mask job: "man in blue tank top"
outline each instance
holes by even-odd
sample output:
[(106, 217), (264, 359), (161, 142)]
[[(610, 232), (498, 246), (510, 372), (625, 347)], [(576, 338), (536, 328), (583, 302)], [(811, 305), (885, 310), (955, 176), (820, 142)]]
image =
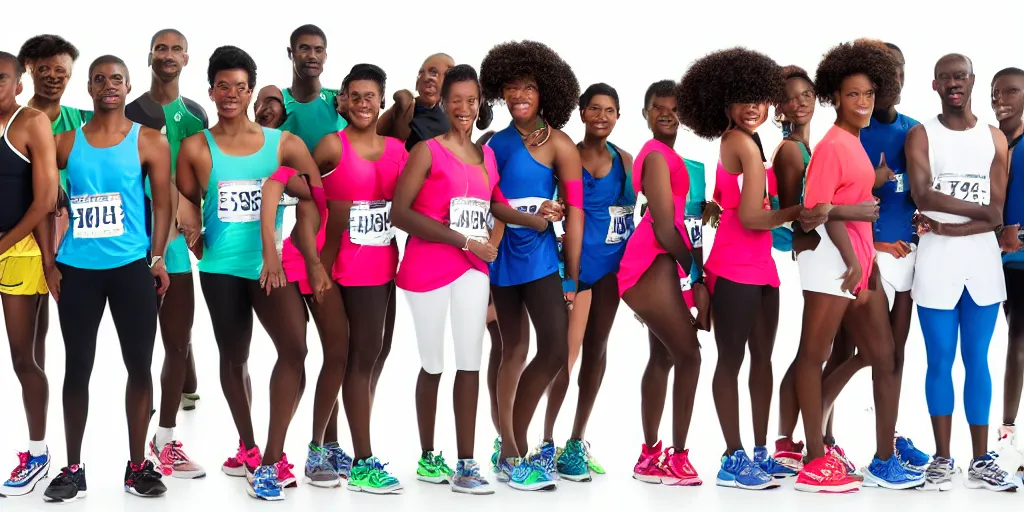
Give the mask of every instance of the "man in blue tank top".
[[(131, 88), (127, 66), (118, 58), (107, 54), (95, 60), (89, 68), (89, 92), (94, 101), (95, 117), (84, 127), (60, 134), (56, 139), (58, 167), (67, 169), (71, 223), (57, 253), (57, 275), (47, 283), (57, 303), (66, 354), (63, 406), (68, 463), (52, 481), (44, 494), (47, 501), (72, 501), (87, 492), (85, 472), (82, 462), (82, 445), (89, 404), (89, 384), (96, 352), (98, 328), (108, 303), (128, 376), (126, 402), (130, 456), (124, 476), (124, 491), (140, 496), (161, 496), (166, 490), (159, 473), (145, 455), (145, 442), (152, 403), (153, 386), (151, 370), (157, 325), (157, 301), (170, 284), (163, 257), (171, 221), (170, 148), (163, 134), (130, 121), (125, 115), (125, 100)], [(143, 185), (147, 178), (152, 185), (153, 237), (148, 234), (147, 199)]]

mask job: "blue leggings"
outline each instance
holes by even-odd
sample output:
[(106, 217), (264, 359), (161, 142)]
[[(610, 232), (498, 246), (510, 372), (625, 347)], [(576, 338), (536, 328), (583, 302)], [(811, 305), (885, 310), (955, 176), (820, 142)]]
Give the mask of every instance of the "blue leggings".
[(930, 416), (951, 416), (954, 409), (954, 395), (952, 372), (959, 334), (961, 353), (965, 370), (965, 381), (963, 397), (967, 420), (970, 425), (987, 425), (989, 420), (992, 390), (992, 384), (988, 362), (988, 351), (999, 310), (999, 303), (978, 307), (965, 287), (957, 306), (951, 310), (931, 309), (918, 305), (918, 315), (927, 351), (926, 397)]

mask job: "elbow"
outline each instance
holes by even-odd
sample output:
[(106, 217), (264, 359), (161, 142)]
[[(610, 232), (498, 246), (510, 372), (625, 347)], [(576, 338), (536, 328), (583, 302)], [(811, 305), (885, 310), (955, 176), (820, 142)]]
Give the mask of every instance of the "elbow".
[(403, 231), (407, 231), (408, 225), (408, 212), (406, 208), (399, 207), (393, 203), (391, 213), (391, 222), (393, 226)]

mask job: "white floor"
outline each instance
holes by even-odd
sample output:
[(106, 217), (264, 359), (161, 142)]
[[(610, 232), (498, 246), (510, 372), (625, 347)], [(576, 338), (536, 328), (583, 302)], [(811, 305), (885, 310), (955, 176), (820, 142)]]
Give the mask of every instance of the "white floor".
[[(459, 496), (445, 487), (416, 482), (415, 470), (419, 452), (414, 403), (414, 386), (419, 364), (410, 316), (404, 298), (400, 297), (393, 350), (381, 378), (373, 426), (375, 452), (406, 486), (404, 495), (381, 497), (362, 495), (341, 489), (323, 490), (301, 484), (280, 503), (260, 505), (246, 495), (243, 480), (223, 476), (218, 467), (237, 447), (237, 437), (219, 386), (216, 348), (203, 299), (198, 296), (193, 343), (198, 367), (200, 401), (196, 411), (179, 414), (177, 433), (189, 453), (209, 470), (209, 477), (195, 481), (167, 480), (169, 491), (166, 497), (143, 502), (122, 492), (122, 478), (127, 457), (126, 430), (123, 408), (125, 374), (109, 314), (102, 323), (100, 345), (91, 387), (90, 419), (85, 437), (84, 460), (88, 469), (89, 497), (64, 509), (106, 511), (144, 506), (151, 510), (195, 509), (200, 510), (249, 506), (296, 510), (326, 507), (344, 509), (365, 504), (403, 510), (456, 506), (495, 510), (509, 504), (520, 506), (576, 504), (605, 510), (610, 504), (656, 506), (691, 504), (704, 507), (798, 506), (828, 504), (831, 510), (850, 510), (893, 504), (912, 509), (971, 506), (983, 500), (986, 505), (1019, 507), (1021, 495), (968, 490), (960, 486), (947, 493), (901, 492), (867, 489), (850, 496), (815, 496), (793, 491), (789, 480), (782, 489), (760, 493), (718, 488), (713, 484), (723, 443), (709, 387), (717, 355), (712, 334), (701, 333), (704, 360), (689, 440), (691, 457), (706, 484), (698, 488), (671, 488), (643, 484), (629, 478), (642, 441), (639, 413), (639, 381), (647, 356), (645, 331), (623, 304), (609, 343), (609, 366), (587, 437), (608, 473), (589, 484), (564, 483), (553, 493), (519, 493), (498, 484), (496, 496)], [(873, 451), (873, 419), (869, 371), (857, 375), (837, 404), (836, 436), (857, 464), (866, 464)], [(916, 318), (908, 344), (899, 427), (927, 452), (934, 448), (924, 395), (925, 354)], [(796, 268), (787, 255), (776, 253), (783, 283), (781, 316), (774, 361), (776, 385), (796, 353), (801, 305)], [(0, 383), (6, 391), (1, 405), (7, 414), (0, 428), (0, 466), (4, 473), (16, 464), (15, 450), (25, 450), (27, 437), (19, 386), (12, 372), (7, 351), (0, 351)], [(65, 357), (55, 307), (52, 303), (48, 358), (51, 393), (48, 443), (54, 458), (53, 477), (66, 461), (60, 402)], [(255, 391), (254, 421), (261, 446), (266, 435), (268, 378), (275, 356), (267, 335), (257, 327), (249, 366)], [(313, 385), (309, 385), (287, 440), (287, 452), (300, 475), (310, 434)], [(1006, 323), (1000, 318), (990, 352), (993, 386), (992, 423), (998, 424), (1002, 412), (1002, 381), (1006, 343)], [(437, 446), (451, 460), (455, 458), (450, 373), (440, 391)], [(482, 378), (475, 455), (486, 465), (495, 433), (490, 423), (484, 383)], [(962, 385), (962, 366), (957, 363), (954, 376), (958, 393), (953, 448), (960, 464), (970, 458), (970, 444), (959, 396)], [(29, 496), (0, 500), (0, 511), (30, 511), (42, 506), (44, 482)], [(571, 387), (555, 436), (560, 444), (568, 435), (577, 394)], [(306, 369), (314, 380), (321, 363), (320, 345), (311, 323), (308, 334), (309, 352)], [(740, 382), (744, 440), (749, 450), (753, 443), (744, 368)], [(532, 425), (531, 440), (541, 437), (543, 401)], [(154, 380), (158, 382), (163, 353), (158, 339), (153, 368)], [(773, 440), (777, 424), (774, 410), (769, 430), (769, 444)], [(671, 414), (666, 411), (662, 433), (668, 439)]]

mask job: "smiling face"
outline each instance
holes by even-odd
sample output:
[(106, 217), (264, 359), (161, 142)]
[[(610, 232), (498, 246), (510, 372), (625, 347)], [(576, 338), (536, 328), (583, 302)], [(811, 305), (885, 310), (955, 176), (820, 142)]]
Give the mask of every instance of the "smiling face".
[(59, 102), (71, 77), (73, 61), (69, 54), (61, 54), (50, 57), (42, 58), (27, 62), (26, 66), (32, 78), (35, 95), (46, 99), (50, 101)]
[(1002, 75), (994, 81), (992, 88), (992, 107), (998, 122), (1002, 124), (1010, 122), (1019, 122), (1024, 116), (1024, 76), (1016, 74)]
[(449, 85), (447, 96), (444, 100), (444, 107), (453, 130), (470, 134), (479, 113), (479, 100), (480, 92), (478, 84), (471, 80), (463, 80)]
[(156, 38), (150, 53), (149, 58), (153, 73), (163, 80), (168, 81), (178, 77), (188, 62), (187, 43), (184, 38), (175, 33), (165, 33)]
[(323, 67), (327, 57), (325, 40), (317, 35), (303, 35), (299, 36), (294, 47), (289, 49), (289, 55), (293, 63), (293, 68), (295, 75), (304, 78), (315, 78), (320, 76), (323, 71)]
[(230, 69), (217, 72), (214, 79), (214, 85), (210, 90), (210, 98), (215, 103), (219, 117), (226, 119), (231, 119), (246, 115), (248, 107), (251, 101), (252, 91), (248, 86), (249, 77), (247, 72), (243, 69)]
[(93, 100), (94, 108), (97, 112), (102, 111), (124, 110), (125, 100), (131, 89), (127, 69), (118, 63), (104, 63), (96, 66), (90, 73), (90, 79), (88, 89), (89, 93)]
[(874, 109), (875, 97), (875, 86), (866, 74), (854, 74), (843, 79), (836, 103), (837, 120), (848, 127), (859, 129), (869, 126), (871, 115)]
[(609, 137), (613, 130), (619, 117), (619, 111), (614, 99), (610, 96), (602, 94), (597, 94), (592, 97), (589, 102), (581, 111), (581, 119), (585, 126), (586, 135), (592, 137), (599, 138), (605, 138)]
[(518, 123), (527, 123), (535, 119), (539, 112), (539, 106), (540, 98), (538, 84), (533, 78), (523, 78), (505, 85), (503, 89), (503, 98), (514, 121)]
[(673, 137), (677, 134), (679, 126), (677, 100), (675, 96), (654, 96), (644, 112), (649, 127), (656, 138)]
[(361, 130), (367, 130), (376, 124), (381, 106), (381, 89), (377, 82), (370, 80), (352, 80), (345, 90), (345, 99), (347, 103), (346, 111), (350, 124)]
[(816, 99), (813, 85), (805, 79), (801, 77), (795, 77), (787, 80), (785, 85), (787, 101), (779, 106), (778, 110), (784, 115), (786, 120), (796, 126), (804, 126), (810, 123), (814, 112)]
[(766, 103), (737, 103), (730, 105), (728, 114), (732, 125), (742, 131), (752, 134), (764, 123), (767, 118), (768, 106)]
[(944, 106), (955, 109), (964, 109), (970, 102), (975, 79), (970, 62), (959, 56), (947, 56), (939, 61), (935, 69), (935, 78), (933, 82), (933, 88), (939, 95)]

